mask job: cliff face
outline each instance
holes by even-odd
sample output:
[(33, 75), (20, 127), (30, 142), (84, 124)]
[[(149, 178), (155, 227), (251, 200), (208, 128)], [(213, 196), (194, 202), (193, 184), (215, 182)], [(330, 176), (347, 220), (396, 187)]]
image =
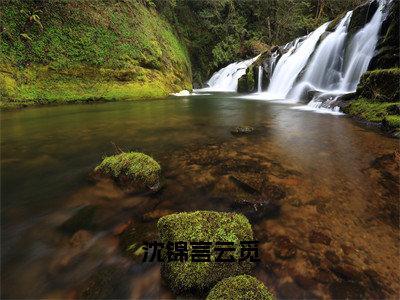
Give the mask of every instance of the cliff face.
[(84, 0), (80, 1), (8, 0), (2, 2), (0, 12), (0, 96), (8, 106), (12, 101), (18, 105), (28, 104), (32, 102), (46, 102), (58, 101), (132, 99), (148, 97), (161, 97), (173, 91), (191, 88), (191, 67), (186, 48), (167, 21), (157, 13), (150, 1), (124, 0), (94, 1)]

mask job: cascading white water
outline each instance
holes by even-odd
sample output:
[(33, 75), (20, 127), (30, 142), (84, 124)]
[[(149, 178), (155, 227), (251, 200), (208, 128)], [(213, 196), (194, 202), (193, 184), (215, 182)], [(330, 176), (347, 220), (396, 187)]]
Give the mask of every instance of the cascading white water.
[(325, 23), (313, 32), (304, 40), (296, 39), (294, 44), (279, 60), (272, 75), (268, 89), (264, 96), (268, 99), (285, 99), (292, 87), (299, 74), (305, 66), (317, 43), (320, 37), (325, 31), (329, 23)]
[(353, 12), (348, 12), (345, 17), (341, 20), (334, 32), (329, 34), (321, 43), (317, 49), (313, 58), (307, 68), (303, 78), (290, 93), (290, 97), (300, 101), (307, 90), (318, 91), (308, 105), (308, 109), (316, 110), (321, 108), (325, 111), (329, 108), (338, 113), (338, 107), (335, 107), (335, 101), (341, 95), (355, 91), (362, 75), (367, 70), (369, 63), (373, 56), (378, 39), (378, 36), (384, 15), (384, 11), (385, 1), (381, 1), (379, 7), (369, 22), (355, 34), (350, 42), (348, 47), (345, 46), (345, 41), (347, 37), (347, 30)]
[(340, 83), (340, 90), (350, 92), (355, 91), (361, 77), (363, 73), (367, 71), (369, 63), (373, 56), (378, 39), (378, 35), (380, 30), (384, 15), (384, 11), (385, 1), (381, 1), (379, 7), (370, 21), (358, 32), (354, 36), (350, 44), (350, 53), (345, 66), (344, 67), (344, 75), (342, 80)]
[(262, 92), (262, 81), (263, 71), (263, 67), (261, 66), (259, 66), (258, 71), (258, 85), (257, 92), (260, 93)]
[(245, 74), (248, 66), (252, 64), (259, 56), (254, 57), (254, 58), (243, 61), (233, 63), (225, 67), (214, 73), (207, 83), (208, 87), (201, 89), (195, 91), (218, 91), (233, 92), (237, 91), (238, 82), (239, 78)]
[(272, 53), (270, 59), (270, 73), (271, 75), (274, 71), (277, 59), (279, 55), (279, 53), (280, 52), (276, 51)]
[[(259, 69), (258, 93), (241, 97), (271, 100), (282, 100), (290, 102), (297, 102), (304, 99), (306, 92), (311, 91), (314, 96), (307, 107), (295, 107), (310, 110), (319, 110), (323, 112), (339, 113), (339, 108), (334, 106), (337, 99), (341, 95), (355, 91), (362, 75), (368, 68), (369, 63), (374, 54), (381, 25), (385, 15), (385, 6), (392, 0), (379, 0), (379, 6), (370, 21), (354, 35), (350, 37), (348, 33), (348, 29), (352, 16), (352, 11), (348, 12), (331, 33), (327, 33), (318, 46), (316, 46), (329, 25), (329, 22), (324, 24), (307, 36), (299, 38), (285, 45), (282, 49), (287, 52), (279, 58), (279, 51), (272, 53), (269, 61), (270, 83), (266, 92), (262, 92), (262, 68)], [(229, 91), (236, 91), (238, 80), (245, 72), (247, 68), (255, 59), (232, 64), (215, 73), (208, 83), (209, 87), (204, 90)]]
[(336, 89), (340, 81), (341, 81), (344, 55), (344, 44), (347, 34), (347, 30), (352, 14), (352, 10), (345, 15), (338, 25), (335, 31), (326, 37), (317, 48), (308, 66), (301, 82), (297, 84), (290, 94), (290, 98), (298, 100), (303, 96), (305, 91), (310, 90), (327, 90)]

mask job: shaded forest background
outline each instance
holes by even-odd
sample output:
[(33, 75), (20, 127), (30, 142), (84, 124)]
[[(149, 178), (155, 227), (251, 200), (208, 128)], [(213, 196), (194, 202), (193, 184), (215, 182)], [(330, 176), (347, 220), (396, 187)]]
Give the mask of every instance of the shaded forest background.
[(154, 7), (167, 18), (188, 46), (193, 67), (194, 82), (203, 82), (216, 70), (236, 60), (253, 56), (274, 45), (282, 45), (300, 36), (307, 34), (329, 20), (332, 20), (366, 1), (363, 0), (233, 0), (146, 0), (146, 5)]

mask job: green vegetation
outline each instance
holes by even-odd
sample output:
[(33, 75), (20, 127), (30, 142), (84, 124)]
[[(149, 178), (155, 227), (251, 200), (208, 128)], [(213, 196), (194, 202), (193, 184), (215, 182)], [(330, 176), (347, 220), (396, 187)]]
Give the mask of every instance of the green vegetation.
[(345, 112), (349, 114), (371, 122), (382, 122), (383, 119), (391, 113), (393, 105), (400, 105), (400, 102), (391, 103), (385, 102), (378, 102), (363, 98), (359, 98), (353, 101), (349, 106), (350, 107), (345, 108)]
[(390, 69), (378, 69), (367, 72), (363, 75), (354, 98), (356, 99), (349, 104), (344, 110), (346, 113), (371, 122), (383, 123), (385, 129), (400, 129), (400, 101), (399, 97), (400, 93), (400, 68), (392, 68)]
[[(186, 212), (169, 215), (159, 219), (157, 226), (160, 236), (162, 242), (197, 241), (215, 242), (220, 241), (235, 242), (237, 249), (233, 255), (237, 258), (240, 256), (239, 245), (240, 241), (253, 239), (253, 235), (252, 228), (247, 218), (241, 214), (216, 212), (210, 211), (198, 211), (194, 212)], [(189, 261), (183, 262), (165, 262), (162, 266), (162, 276), (170, 287), (176, 294), (187, 293), (196, 293), (203, 294), (208, 292), (213, 285), (222, 279), (231, 276), (249, 273), (253, 266), (249, 261), (241, 262), (223, 263), (213, 262), (216, 257), (212, 256), (212, 262), (193, 262)], [(189, 258), (191, 254), (191, 249), (189, 245)]]
[(202, 0), (153, 0), (158, 10), (167, 17), (170, 22), (184, 39), (188, 46), (193, 67), (193, 80), (195, 84), (200, 84), (205, 82), (213, 72), (227, 64), (242, 58), (255, 56), (272, 45), (282, 45), (299, 36), (307, 34), (323, 23), (334, 18), (366, 1), (363, 0), (325, 0), (321, 1), (305, 0), (298, 1), (294, 0)]
[(270, 300), (274, 299), (273, 295), (267, 289), (262, 282), (251, 276), (245, 275), (241, 275), (239, 276), (226, 278), (216, 284), (207, 296), (207, 300), (217, 300), (221, 299), (230, 300)]
[(0, 80), (2, 107), (58, 102), (133, 99), (164, 96), (173, 91), (191, 88), (191, 68), (186, 48), (167, 21), (162, 17), (145, 1), (70, 1), (17, 1), (8, 1), (0, 13), (1, 32), (0, 47)]
[(157, 185), (160, 179), (161, 167), (154, 159), (147, 155), (139, 152), (127, 152), (116, 155), (107, 157), (95, 168), (95, 171), (108, 176), (116, 180), (121, 179), (121, 176), (126, 177), (127, 181), (142, 182), (145, 186), (150, 187)]

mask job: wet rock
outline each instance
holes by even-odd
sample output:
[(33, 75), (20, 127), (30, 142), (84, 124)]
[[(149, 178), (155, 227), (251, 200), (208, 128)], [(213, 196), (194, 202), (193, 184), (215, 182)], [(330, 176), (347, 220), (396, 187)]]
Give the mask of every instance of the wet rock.
[(325, 252), (325, 256), (330, 262), (334, 264), (338, 264), (340, 263), (340, 259), (338, 255), (335, 255), (337, 254), (333, 251), (329, 250)]
[(316, 286), (317, 282), (310, 276), (307, 276), (302, 274), (298, 274), (293, 277), (293, 278), (296, 283), (302, 288), (307, 290), (312, 288)]
[(235, 136), (248, 135), (255, 133), (255, 129), (253, 127), (249, 126), (237, 126), (235, 129), (231, 130), (231, 134)]
[[(163, 217), (158, 221), (157, 226), (161, 241), (165, 243), (169, 242), (190, 241), (205, 241), (209, 242), (224, 241), (229, 241), (237, 243), (246, 240), (252, 240), (254, 236), (252, 228), (247, 218), (240, 214), (232, 213), (225, 213), (209, 211), (196, 211), (188, 213), (177, 213)], [(254, 266), (254, 264), (248, 261), (242, 262), (223, 263), (213, 262), (193, 262), (190, 258), (188, 261), (180, 262), (162, 262), (161, 274), (167, 284), (176, 294), (180, 294), (189, 292), (196, 293), (205, 293), (219, 281), (225, 278), (242, 274), (249, 274)], [(189, 259), (193, 253), (190, 248), (188, 252)], [(232, 255), (238, 259), (238, 253)]]
[(263, 187), (261, 191), (254, 188), (251, 185), (247, 184), (243, 181), (239, 181), (236, 177), (233, 177), (238, 187), (248, 193), (246, 194), (239, 193), (234, 196), (233, 210), (234, 209), (238, 210), (249, 218), (255, 221), (258, 221), (265, 218), (274, 217), (278, 216), (280, 211), (281, 205), (280, 200), (284, 198), (286, 195), (285, 191), (280, 187), (276, 185), (267, 185)]
[(124, 279), (124, 271), (116, 266), (106, 266), (99, 269), (82, 284), (77, 293), (78, 299), (118, 299), (127, 298), (126, 291), (124, 287), (125, 284)]
[(85, 248), (93, 237), (93, 236), (89, 231), (85, 230), (79, 230), (72, 236), (70, 240), (70, 244), (73, 248), (77, 248), (81, 249)]
[(345, 264), (347, 265), (340, 265), (334, 266), (330, 268), (333, 273), (340, 278), (347, 281), (358, 281), (362, 280), (363, 276), (363, 274), (357, 270), (352, 266)]
[(292, 206), (296, 207), (300, 207), (301, 206), (301, 202), (297, 199), (293, 199), (290, 203)]
[(143, 220), (148, 221), (161, 218), (161, 217), (174, 213), (172, 210), (164, 209), (158, 209), (151, 211), (145, 214), (144, 213)]
[(332, 274), (327, 270), (323, 269), (318, 269), (314, 277), (317, 282), (324, 283), (324, 284), (332, 282), (334, 279)]
[(297, 248), (290, 238), (286, 236), (280, 236), (278, 237), (277, 237), (274, 243), (274, 252), (276, 256), (282, 259), (287, 259), (291, 258), (295, 256), (297, 251)]
[(309, 260), (311, 264), (317, 267), (319, 267), (321, 265), (321, 261), (319, 257), (315, 255), (311, 254), (308, 255), (308, 260)]
[(114, 227), (113, 232), (114, 235), (119, 235), (126, 231), (132, 224), (133, 221), (132, 220), (128, 220), (127, 222), (121, 223)]
[(88, 205), (78, 209), (74, 215), (63, 223), (60, 227), (61, 230), (67, 233), (73, 233), (78, 230), (83, 229), (89, 230), (93, 229), (93, 219), (96, 212), (98, 208), (98, 206), (92, 205)]
[(143, 258), (140, 253), (136, 252), (143, 246), (144, 241), (145, 242), (157, 241), (157, 231), (156, 226), (153, 222), (143, 223), (136, 222), (132, 221), (126, 229), (118, 236), (119, 240), (119, 246), (123, 254), (127, 256), (136, 262), (140, 262)]
[(335, 299), (364, 299), (365, 297), (366, 290), (364, 286), (359, 283), (355, 282), (349, 282), (345, 281), (347, 282), (334, 282), (330, 284), (329, 289), (332, 298)]
[(143, 153), (137, 152), (123, 152), (117, 155), (106, 157), (103, 160), (94, 170), (91, 175), (95, 179), (100, 179), (103, 177), (110, 178), (123, 190), (128, 193), (156, 192), (161, 189), (161, 168), (157, 161), (156, 161), (151, 157)]
[(378, 8), (379, 4), (378, 1), (371, 1), (373, 2), (368, 2), (365, 4), (359, 6), (353, 10), (353, 13), (348, 27), (348, 31), (351, 35), (355, 33), (367, 24), (371, 19)]
[(281, 299), (303, 299), (304, 297), (304, 290), (303, 290), (295, 283), (291, 282), (287, 282), (282, 284), (278, 287), (278, 294)]
[(321, 232), (313, 230), (310, 235), (309, 238), (310, 243), (317, 243), (324, 244), (328, 246), (329, 246), (331, 242), (331, 238), (325, 234)]
[(254, 195), (260, 195), (261, 193), (261, 192), (249, 184), (244, 181), (244, 180), (234, 176), (229, 176), (229, 178), (235, 185), (243, 190), (248, 193)]

